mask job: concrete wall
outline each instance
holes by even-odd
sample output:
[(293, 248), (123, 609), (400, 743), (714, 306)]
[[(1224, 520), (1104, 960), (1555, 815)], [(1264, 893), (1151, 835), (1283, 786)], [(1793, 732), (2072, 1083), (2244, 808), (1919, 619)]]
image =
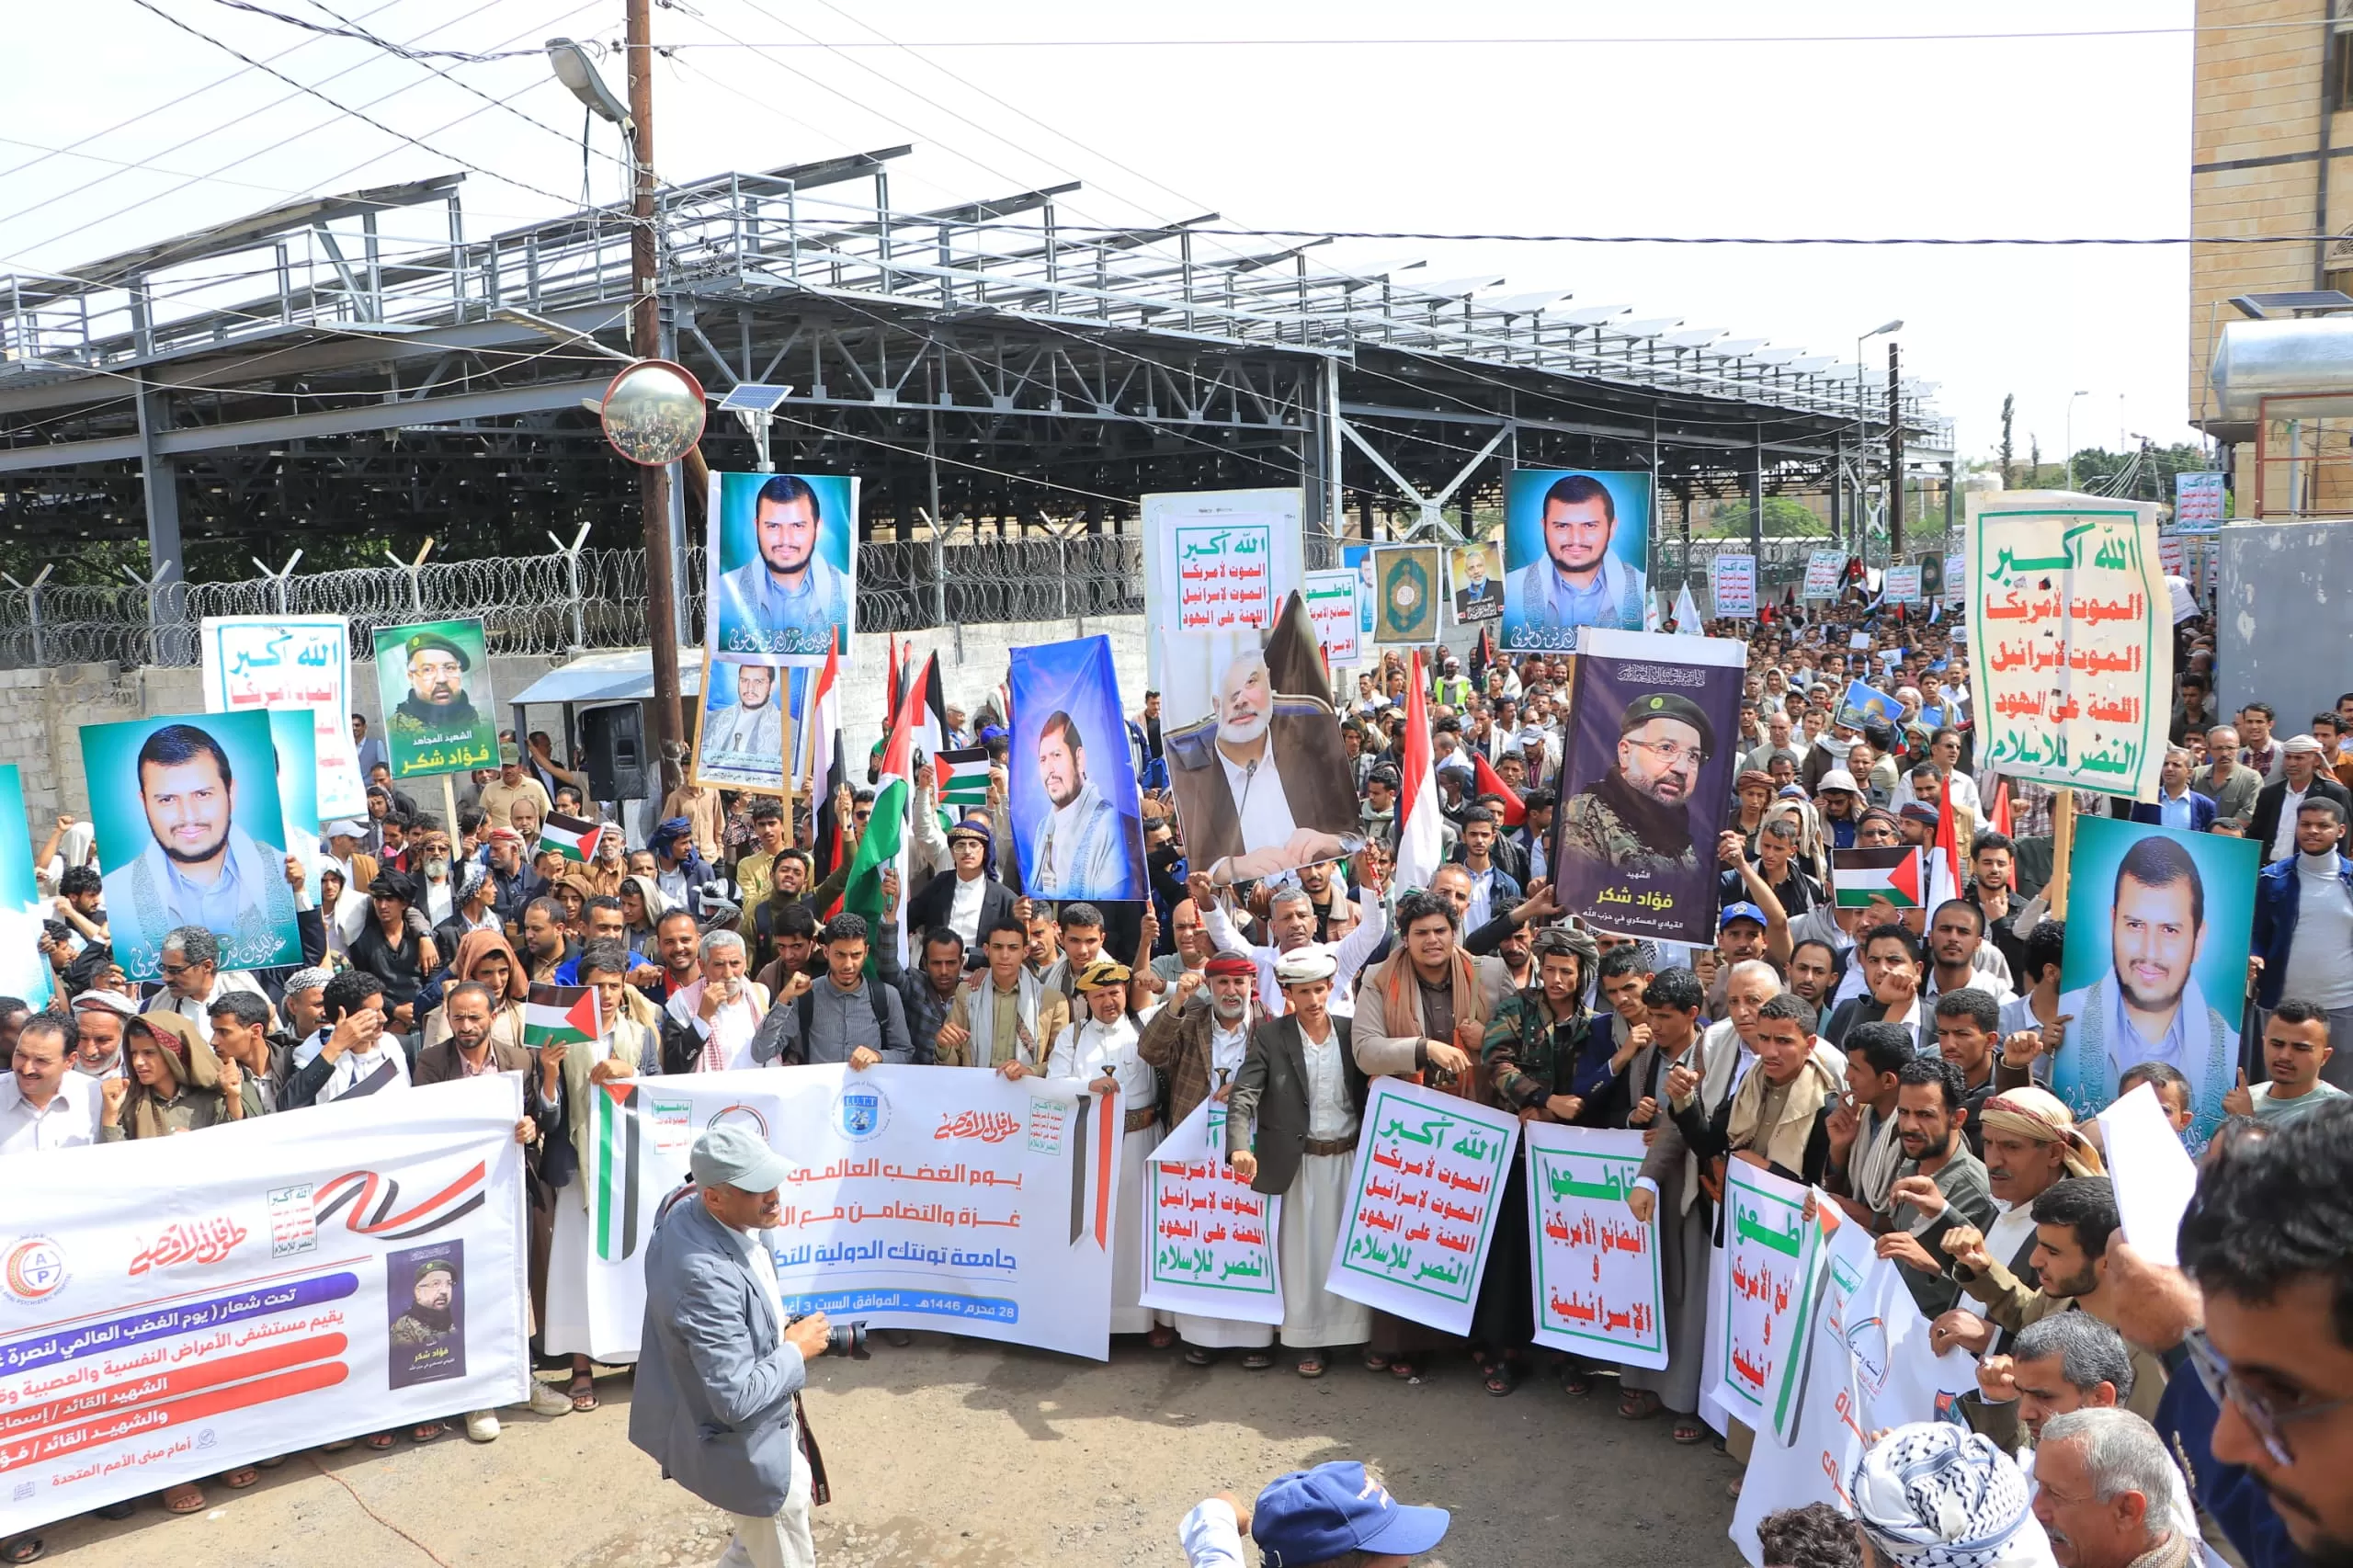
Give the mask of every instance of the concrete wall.
[(2305, 732), (2311, 715), (2334, 709), (2338, 694), (2353, 687), (2353, 520), (2234, 524), (2219, 533), (2218, 662), (2221, 675), (2218, 710), (2227, 722), (2248, 700), (2259, 699), (2273, 704), (2282, 737)]

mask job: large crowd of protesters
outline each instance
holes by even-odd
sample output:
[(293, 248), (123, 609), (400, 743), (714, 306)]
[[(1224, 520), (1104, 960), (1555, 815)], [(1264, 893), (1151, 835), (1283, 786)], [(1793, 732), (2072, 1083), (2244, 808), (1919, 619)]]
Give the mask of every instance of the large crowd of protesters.
[[(941, 1065), (1118, 1084), (1133, 1134), (1176, 1126), (1209, 1096), (1233, 1105), (1236, 1170), (1285, 1204), (1280, 1325), (1186, 1317), (1139, 1306), (1138, 1236), (1123, 1216), (1111, 1328), (1203, 1369), (1472, 1381), (1493, 1397), (1611, 1398), (1618, 1418), (1723, 1452), (1735, 1493), (1751, 1434), (1711, 1429), (1700, 1389), (1708, 1281), (1726, 1161), (1745, 1161), (1822, 1189), (1899, 1265), (1937, 1344), (1977, 1358), (1979, 1384), (1952, 1422), (1878, 1434), (1848, 1492), (1857, 1524), (1818, 1506), (1768, 1519), (1765, 1562), (2171, 1568), (2208, 1555), (2244, 1565), (2353, 1562), (2353, 862), (2340, 854), (2353, 784), (2353, 692), (2328, 713), (2217, 712), (2211, 627), (2183, 589), (2165, 785), (2154, 803), (2109, 805), (1976, 768), (1966, 654), (1951, 625), (1863, 600), (1708, 628), (1750, 647), (1733, 793), (1716, 846), (1722, 891), (1714, 943), (1691, 949), (1623, 937), (1563, 918), (1547, 874), (1572, 672), (1565, 656), (1440, 653), (1424, 698), (1447, 858), (1423, 887), (1391, 887), (1406, 754), (1408, 665), (1392, 655), (1343, 680), (1337, 701), (1365, 843), (1347, 858), (1236, 887), (1189, 874), (1150, 695), (1131, 724), (1152, 892), (1148, 903), (1050, 903), (1024, 896), (1007, 812), (1004, 714), (949, 707), (945, 744), (993, 755), (986, 801), (942, 811), (929, 767), (916, 766), (904, 871), (886, 878), (881, 926), (840, 906), (872, 791), (847, 786), (824, 812), (679, 783), (640, 845), (608, 831), (585, 863), (541, 835), (548, 815), (611, 820), (571, 755), (530, 733), (457, 789), (454, 819), (398, 787), (357, 715), (369, 810), (289, 860), (307, 965), (227, 972), (206, 929), (174, 931), (154, 983), (131, 983), (115, 960), (88, 827), (64, 816), (40, 852), (52, 1005), (1, 1000), (0, 1154), (199, 1131), (375, 1091), (508, 1072), (525, 1084), (536, 1414), (586, 1415), (612, 1366), (580, 1319), (581, 1181), (592, 1085), (611, 1078), (805, 1063)], [(1645, 1371), (1534, 1347), (1525, 1231), (1499, 1225), (1469, 1336), (1449, 1336), (1335, 1295), (1322, 1278), (1370, 1079), (1397, 1074), (1530, 1119), (1642, 1130), (1650, 1153), (1629, 1204), (1659, 1229), (1669, 1361)], [(2065, 923), (2052, 915), (2068, 805), (2245, 839), (2260, 846), (2246, 1043), (2220, 1130), (2194, 1128), (2188, 1079), (2160, 1052), (2137, 1069), (2201, 1161), (2177, 1269), (2128, 1246), (2097, 1129), (2050, 1091)], [(1967, 841), (1961, 894), (1932, 909), (1837, 903), (1834, 849), (1929, 844), (1949, 811)], [(530, 985), (595, 987), (605, 1033), (587, 1046), (529, 1048), (521, 1020)], [(474, 1410), (364, 1443), (496, 1437), (499, 1414)], [(1898, 700), (1894, 722), (1841, 723), (1841, 694), (1859, 676)], [(1187, 1524), (1227, 1551), (1251, 1511), (1230, 1497)], [(206, 1507), (204, 1486), (180, 1484), (153, 1501), (176, 1514)], [(1286, 1477), (1287, 1508), (1313, 1504), (1323, 1482)], [(257, 1479), (244, 1465), (207, 1482), (235, 1490)], [(40, 1554), (30, 1535), (6, 1544), (10, 1563)]]

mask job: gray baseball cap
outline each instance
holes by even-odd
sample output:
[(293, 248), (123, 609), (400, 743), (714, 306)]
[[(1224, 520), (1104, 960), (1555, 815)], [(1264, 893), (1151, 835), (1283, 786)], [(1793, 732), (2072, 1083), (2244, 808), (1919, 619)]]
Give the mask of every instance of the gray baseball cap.
[(722, 1122), (701, 1134), (693, 1144), (689, 1159), (690, 1175), (703, 1187), (723, 1185), (749, 1193), (768, 1193), (780, 1186), (790, 1164), (747, 1128), (733, 1122)]

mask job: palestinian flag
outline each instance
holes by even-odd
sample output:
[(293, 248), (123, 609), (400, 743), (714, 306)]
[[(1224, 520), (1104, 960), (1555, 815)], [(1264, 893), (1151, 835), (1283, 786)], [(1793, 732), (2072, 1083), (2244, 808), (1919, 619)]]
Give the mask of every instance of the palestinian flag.
[(885, 743), (870, 819), (858, 842), (844, 894), (844, 907), (865, 917), (872, 936), (868, 961), (870, 974), (881, 944), (890, 940), (904, 960), (904, 926), (898, 919), (884, 922), (882, 876), (886, 869), (899, 871), (904, 889), (915, 733), (923, 721), (924, 680), (910, 680), (904, 697), (897, 705)]
[(813, 690), (804, 690), (795, 768), (811, 801), (815, 876), (820, 882), (830, 877), (841, 863), (841, 827), (835, 806), (835, 792), (847, 777), (839, 717), (839, 630)]
[(924, 671), (915, 686), (921, 704), (913, 740), (915, 750), (925, 758), (936, 758), (944, 747), (947, 733), (946, 709), (942, 681), (936, 655), (927, 659)]
[(1860, 908), (1880, 897), (1900, 909), (1925, 908), (1925, 871), (1920, 852), (1916, 847), (1860, 847), (1832, 850), (1836, 907)]
[(525, 1006), (525, 1044), (529, 1047), (580, 1044), (598, 1039), (602, 1033), (597, 993), (593, 987), (532, 983)]
[(625, 1080), (595, 1085), (593, 1096), (593, 1123), (585, 1183), (592, 1240), (597, 1257), (610, 1263), (631, 1257), (637, 1249), (642, 1155), (640, 1117), (641, 1092), (636, 1083)]
[(988, 784), (988, 755), (984, 746), (962, 750), (942, 751), (934, 759), (939, 808), (960, 813), (965, 809), (985, 805)]
[(543, 821), (538, 845), (540, 850), (555, 850), (570, 862), (587, 864), (594, 860), (603, 835), (614, 828), (583, 819), (550, 812)]

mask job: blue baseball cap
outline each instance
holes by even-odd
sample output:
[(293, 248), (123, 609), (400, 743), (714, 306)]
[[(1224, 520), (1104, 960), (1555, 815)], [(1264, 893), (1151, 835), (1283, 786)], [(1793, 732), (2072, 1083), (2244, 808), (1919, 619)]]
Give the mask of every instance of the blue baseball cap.
[(1260, 1493), (1253, 1511), (1250, 1529), (1261, 1547), (1266, 1568), (1291, 1568), (1325, 1562), (1353, 1551), (1409, 1556), (1434, 1549), (1444, 1539), (1451, 1516), (1444, 1507), (1402, 1505), (1358, 1461), (1334, 1461), (1279, 1477)]
[(1736, 919), (1749, 919), (1764, 928), (1768, 924), (1761, 908), (1752, 902), (1741, 901), (1724, 906), (1720, 915), (1719, 926), (1720, 930)]

